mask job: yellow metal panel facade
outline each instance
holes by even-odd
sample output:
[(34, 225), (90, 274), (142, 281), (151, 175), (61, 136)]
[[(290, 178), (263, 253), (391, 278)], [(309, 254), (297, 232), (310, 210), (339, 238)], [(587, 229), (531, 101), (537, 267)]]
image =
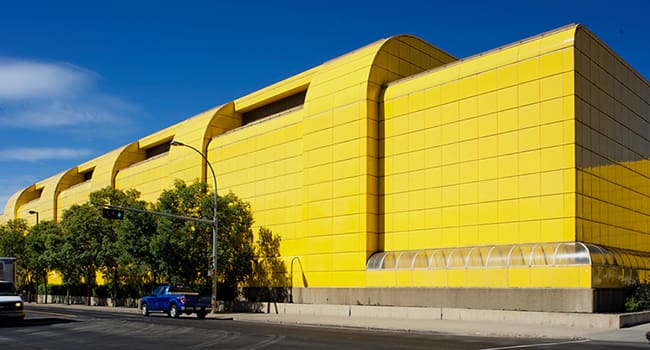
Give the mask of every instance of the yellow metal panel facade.
[[(550, 241), (570, 241), (575, 239), (573, 201), (576, 189), (564, 185), (565, 172), (570, 177), (575, 166), (573, 135), (564, 133), (565, 124), (571, 124), (574, 112), (567, 105), (573, 97), (573, 66), (571, 62), (574, 27), (564, 31), (501, 50), (495, 51), (405, 80), (390, 84), (385, 93), (385, 111), (383, 124), (385, 152), (385, 250), (413, 250), (429, 248), (431, 243), (420, 238), (422, 231), (439, 230), (438, 246), (447, 247)], [(443, 97), (424, 105), (414, 96), (438, 95)], [(532, 73), (524, 67), (538, 67)], [(467, 64), (473, 65), (471, 70), (462, 69)], [(448, 74), (453, 69), (459, 73)]]
[[(216, 164), (221, 191), (231, 191), (251, 202), (257, 224), (271, 228), (283, 238), (282, 255), (301, 257), (301, 266), (308, 275), (310, 286), (365, 286), (365, 264), (368, 256), (377, 250), (377, 228), (378, 124), (377, 119), (379, 96), (381, 84), (452, 61), (452, 57), (412, 37), (403, 36), (377, 42), (318, 67), (309, 77), (307, 94), (302, 108), (247, 126), (234, 132), (214, 138), (209, 147), (209, 159)], [(258, 100), (241, 99), (235, 103), (245, 109)], [(407, 52), (414, 62), (400, 56), (400, 52)], [(271, 91), (282, 91), (276, 84)], [(286, 88), (296, 85), (290, 81)]]
[[(175, 139), (203, 151), (216, 169), (219, 193), (231, 191), (252, 204), (256, 228), (263, 225), (282, 237), (281, 253), (286, 263), (305, 278), (293, 277), (293, 286), (334, 287), (575, 288), (615, 287), (647, 275), (647, 271), (598, 266), (543, 263), (517, 267), (455, 265), (450, 268), (389, 267), (378, 270), (365, 269), (370, 256), (378, 252), (413, 252), (435, 248), (480, 247), (575, 241), (650, 253), (650, 134), (649, 84), (588, 31), (580, 26), (570, 26), (459, 61), (413, 36), (400, 36), (381, 40), (261, 90), (205, 112), (20, 191), (8, 201), (2, 221), (18, 217), (34, 220), (27, 211), (42, 210), (41, 219), (56, 219), (72, 204), (85, 202), (89, 193), (108, 186), (139, 189), (144, 200), (153, 201), (177, 179), (213, 183), (204, 159), (184, 146), (151, 152)], [(295, 95), (305, 96), (302, 104), (258, 120), (245, 121), (246, 114)]]
[(577, 32), (575, 56), (576, 114), (575, 129), (576, 135), (577, 197), (577, 239), (584, 242), (645, 252), (650, 250), (650, 150), (650, 87), (647, 81), (624, 62), (589, 31), (583, 29)]
[(119, 161), (120, 155), (130, 147), (125, 146), (96, 158), (70, 170), (66, 175), (65, 179), (59, 183), (59, 192), (57, 200), (57, 214), (56, 219), (58, 220), (66, 209), (75, 204), (79, 204), (87, 202), (90, 193), (107, 187), (114, 187), (115, 170), (115, 166)]
[(274, 232), (282, 236), (281, 254), (284, 256), (291, 255), (300, 250), (302, 235), (301, 228), (302, 206), (302, 128), (301, 121), (303, 112), (300, 110), (257, 124), (248, 125), (237, 132), (228, 133), (215, 138), (210, 143), (209, 160), (214, 164), (218, 164), (215, 170), (219, 181), (219, 192), (223, 194), (231, 191), (251, 203), (256, 224), (271, 228)]

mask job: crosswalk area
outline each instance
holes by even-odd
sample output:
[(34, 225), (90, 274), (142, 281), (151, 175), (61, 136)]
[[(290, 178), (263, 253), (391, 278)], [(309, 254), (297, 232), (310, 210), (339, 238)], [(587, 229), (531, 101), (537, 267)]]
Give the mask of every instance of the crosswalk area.
[[(277, 335), (254, 335), (248, 334), (244, 336), (238, 331), (196, 328), (196, 322), (169, 322), (169, 324), (148, 322), (143, 322), (142, 318), (130, 317), (126, 319), (112, 319), (94, 318), (80, 321), (46, 324), (42, 322), (32, 322), (28, 320), (23, 326), (7, 327), (0, 328), (0, 341), (2, 350), (17, 349), (146, 349), (158, 348), (208, 349), (217, 347), (221, 349), (246, 349), (251, 350), (264, 348), (282, 341), (285, 337)], [(159, 321), (166, 322), (162, 317)]]

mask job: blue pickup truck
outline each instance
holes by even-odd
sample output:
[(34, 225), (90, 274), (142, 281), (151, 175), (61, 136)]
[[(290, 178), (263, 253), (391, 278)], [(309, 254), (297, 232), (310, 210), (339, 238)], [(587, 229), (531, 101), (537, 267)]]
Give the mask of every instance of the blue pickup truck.
[(189, 314), (196, 313), (197, 317), (201, 319), (207, 315), (207, 309), (210, 308), (210, 297), (200, 297), (198, 293), (194, 291), (189, 286), (182, 286), (163, 285), (155, 287), (151, 295), (143, 297), (141, 301), (141, 312), (143, 316), (147, 316), (152, 312), (160, 312), (167, 313), (169, 317), (177, 318), (182, 314)]

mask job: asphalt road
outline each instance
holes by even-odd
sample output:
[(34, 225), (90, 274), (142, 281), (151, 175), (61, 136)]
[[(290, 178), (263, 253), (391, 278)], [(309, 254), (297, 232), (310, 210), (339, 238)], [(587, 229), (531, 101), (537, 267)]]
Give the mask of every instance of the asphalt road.
[(209, 319), (200, 320), (190, 316), (173, 319), (160, 315), (145, 317), (133, 314), (102, 312), (87, 310), (52, 308), (42, 305), (27, 305), (27, 317), (22, 326), (0, 325), (0, 350), (19, 349), (150, 349), (154, 348), (167, 349), (173, 348), (194, 349), (352, 349), (505, 349), (648, 349), (646, 344), (596, 342), (587, 340), (564, 340), (517, 338), (473, 337), (428, 332), (424, 333), (382, 331), (336, 327), (293, 326), (267, 323), (234, 321), (229, 319)]

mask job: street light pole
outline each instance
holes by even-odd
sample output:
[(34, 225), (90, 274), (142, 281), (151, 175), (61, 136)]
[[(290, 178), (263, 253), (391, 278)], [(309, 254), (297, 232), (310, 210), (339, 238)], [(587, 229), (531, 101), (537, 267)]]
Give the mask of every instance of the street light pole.
[(211, 260), (214, 264), (211, 268), (212, 279), (211, 312), (213, 315), (217, 310), (217, 233), (218, 229), (217, 212), (218, 208), (217, 199), (217, 183), (215, 171), (204, 153), (192, 146), (173, 139), (170, 143), (171, 146), (182, 146), (190, 148), (197, 153), (204, 159), (212, 174), (214, 189), (214, 200), (212, 226), (212, 255)]
[(36, 215), (36, 225), (40, 224), (39, 223), (39, 212), (35, 210), (29, 210), (28, 212), (29, 214)]

